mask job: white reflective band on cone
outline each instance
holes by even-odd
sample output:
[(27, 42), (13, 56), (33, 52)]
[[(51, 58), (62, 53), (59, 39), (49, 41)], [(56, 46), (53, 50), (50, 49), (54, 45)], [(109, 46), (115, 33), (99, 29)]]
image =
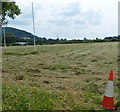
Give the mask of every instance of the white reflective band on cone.
[(114, 92), (113, 91), (113, 81), (108, 81), (107, 86), (105, 92), (105, 96), (109, 97), (113, 97)]

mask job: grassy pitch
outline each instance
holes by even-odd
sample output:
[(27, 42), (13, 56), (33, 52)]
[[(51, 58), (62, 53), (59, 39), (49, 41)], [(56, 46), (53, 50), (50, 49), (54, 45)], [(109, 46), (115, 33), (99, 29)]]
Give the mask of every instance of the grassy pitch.
[(5, 49), (3, 49), (3, 62), (2, 79), (3, 83), (2, 88), (3, 86), (2, 92), (3, 91), (2, 97), (3, 101), (3, 110), (103, 110), (98, 106), (102, 101), (110, 69), (114, 70), (114, 91), (115, 103), (117, 103), (118, 91), (117, 87), (118, 81), (117, 82), (118, 74), (118, 42), (108, 42), (106, 43), (83, 43), (79, 44), (57, 45), (43, 45), (37, 46), (37, 52), (33, 52), (34, 48), (31, 46), (26, 46), (8, 47)]

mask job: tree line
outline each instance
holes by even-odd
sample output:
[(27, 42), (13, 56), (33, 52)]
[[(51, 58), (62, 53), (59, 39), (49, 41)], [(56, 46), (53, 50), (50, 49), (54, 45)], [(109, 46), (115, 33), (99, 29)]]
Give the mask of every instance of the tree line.
[[(86, 37), (82, 40), (78, 39), (68, 40), (66, 38), (62, 39), (63, 38), (59, 39), (59, 38), (54, 39), (50, 38), (48, 39), (45, 37), (41, 38), (43, 37), (36, 37), (36, 44), (39, 45), (45, 45), (50, 44), (48, 45), (57, 44), (68, 44), (81, 43), (85, 43), (100, 42), (109, 42), (120, 41), (120, 37), (118, 36), (109, 36), (111, 37), (106, 37), (103, 39), (95, 38), (97, 39), (87, 39)], [(21, 38), (23, 37), (18, 37), (12, 33), (8, 32), (7, 32), (5, 37), (6, 39), (6, 43), (8, 46), (11, 45), (20, 45), (15, 42), (25, 42), (29, 45), (33, 45), (34, 44), (34, 40), (33, 38), (27, 39)], [(3, 44), (4, 42), (4, 37), (2, 42)]]

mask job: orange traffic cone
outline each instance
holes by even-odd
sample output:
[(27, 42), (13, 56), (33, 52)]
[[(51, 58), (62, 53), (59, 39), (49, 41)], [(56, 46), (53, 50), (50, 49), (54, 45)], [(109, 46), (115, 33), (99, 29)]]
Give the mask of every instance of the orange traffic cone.
[(113, 92), (114, 94), (113, 89), (113, 70), (111, 70), (110, 73), (108, 80), (107, 86), (105, 92), (105, 94), (103, 98), (102, 104), (100, 106), (107, 110), (112, 110), (116, 109), (114, 105), (114, 101)]

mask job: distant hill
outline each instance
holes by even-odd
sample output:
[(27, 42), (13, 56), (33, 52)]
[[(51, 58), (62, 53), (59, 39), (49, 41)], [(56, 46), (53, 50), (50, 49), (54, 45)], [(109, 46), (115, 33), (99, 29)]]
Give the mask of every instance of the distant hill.
[[(28, 38), (33, 39), (34, 37), (34, 35), (32, 33), (22, 30), (11, 27), (5, 27), (6, 34), (7, 33), (9, 32), (12, 33), (18, 37), (23, 38)], [(37, 37), (37, 36), (36, 35), (36, 37)]]
[(120, 36), (111, 36), (110, 37), (106, 37), (103, 39), (120, 39)]
[[(72, 39), (74, 40), (68, 40), (64, 38), (59, 39), (59, 38), (54, 39), (50, 38), (47, 39), (46, 37), (41, 37), (35, 36), (36, 38), (36, 44), (40, 45), (45, 44), (66, 44), (77, 43), (92, 42), (105, 42), (109, 41), (107, 42), (112, 41), (120, 41), (120, 36), (115, 36), (105, 37), (104, 39), (100, 39), (96, 38), (97, 39), (90, 40), (86, 38), (86, 40)], [(34, 35), (32, 33), (22, 30), (11, 27), (5, 27), (6, 34), (7, 33), (11, 33), (15, 35), (16, 35), (17, 39), (16, 41), (19, 42), (27, 42), (31, 45), (34, 44)]]

